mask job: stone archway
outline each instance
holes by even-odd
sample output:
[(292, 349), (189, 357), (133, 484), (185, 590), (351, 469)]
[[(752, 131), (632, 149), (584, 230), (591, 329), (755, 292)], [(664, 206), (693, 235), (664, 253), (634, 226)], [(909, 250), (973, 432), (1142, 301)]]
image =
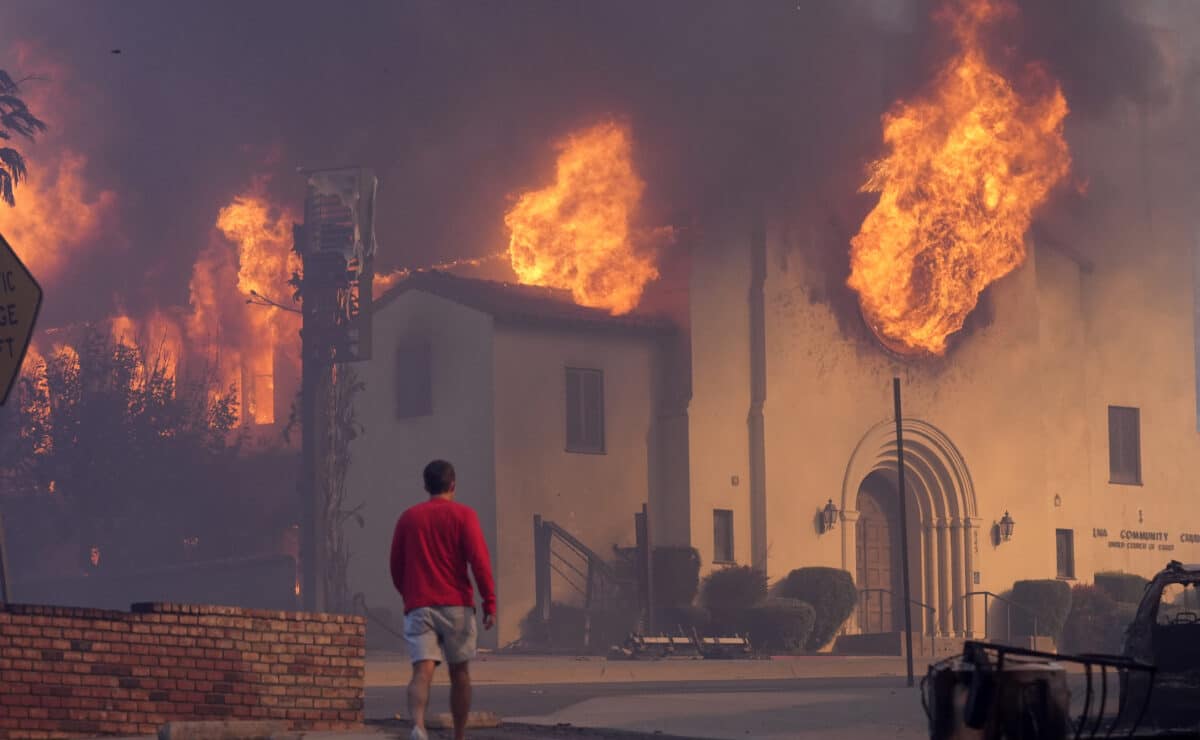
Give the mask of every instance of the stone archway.
[[(933, 607), (932, 616), (918, 608), (914, 608), (914, 629), (920, 626), (925, 633), (946, 636), (969, 637), (977, 633), (973, 599), (963, 598), (973, 587), (973, 571), (976, 554), (974, 529), (978, 527), (976, 499), (972, 481), (963, 456), (947, 436), (931, 424), (914, 418), (902, 421), (908, 510), (909, 538), (903, 549), (909, 560), (912, 599)], [(874, 425), (859, 442), (851, 456), (844, 479), (840, 509), (842, 521), (842, 568), (853, 574), (858, 572), (857, 553), (858, 496), (862, 483), (873, 474), (895, 481), (898, 470), (894, 420), (887, 420)]]

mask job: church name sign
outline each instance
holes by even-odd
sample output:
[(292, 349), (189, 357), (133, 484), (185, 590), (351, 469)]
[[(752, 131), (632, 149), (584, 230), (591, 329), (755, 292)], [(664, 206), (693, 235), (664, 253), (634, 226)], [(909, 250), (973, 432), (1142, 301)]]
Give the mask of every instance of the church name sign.
[[(1170, 551), (1175, 549), (1175, 543), (1192, 544), (1200, 544), (1200, 533), (1184, 532), (1173, 538), (1169, 532), (1159, 531), (1121, 529), (1118, 533), (1118, 538), (1108, 541), (1108, 547), (1120, 549)], [(1093, 537), (1100, 539), (1109, 539), (1109, 534), (1107, 528), (1093, 528)]]

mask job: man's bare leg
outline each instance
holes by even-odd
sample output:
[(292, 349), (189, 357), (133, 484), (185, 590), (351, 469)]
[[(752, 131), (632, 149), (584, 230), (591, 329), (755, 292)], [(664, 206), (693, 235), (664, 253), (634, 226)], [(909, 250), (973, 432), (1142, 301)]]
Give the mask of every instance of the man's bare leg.
[(464, 740), (466, 728), (471, 706), (472, 690), (469, 668), (469, 662), (449, 665), (449, 670), (451, 682), (451, 709), (453, 718), (455, 740)]
[(433, 660), (423, 660), (412, 663), (413, 671), (407, 693), (409, 713), (414, 725), (424, 731), (425, 727), (425, 715), (429, 700), (430, 689), (436, 664)]

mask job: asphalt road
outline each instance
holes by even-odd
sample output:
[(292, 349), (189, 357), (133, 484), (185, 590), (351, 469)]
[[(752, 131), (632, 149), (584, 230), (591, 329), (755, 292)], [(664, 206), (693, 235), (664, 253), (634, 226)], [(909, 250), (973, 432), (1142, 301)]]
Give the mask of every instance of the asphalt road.
[[(638, 697), (659, 694), (721, 694), (790, 692), (812, 690), (900, 688), (904, 686), (904, 680), (892, 677), (864, 678), (810, 678), (754, 681), (697, 681), (523, 685), (475, 685), (473, 709), (495, 712), (501, 716), (515, 717), (548, 715), (592, 698)], [(397, 713), (406, 714), (405, 687), (367, 687), (365, 701), (366, 719), (391, 719)], [(431, 709), (436, 712), (448, 710), (449, 690), (447, 686), (434, 686)]]

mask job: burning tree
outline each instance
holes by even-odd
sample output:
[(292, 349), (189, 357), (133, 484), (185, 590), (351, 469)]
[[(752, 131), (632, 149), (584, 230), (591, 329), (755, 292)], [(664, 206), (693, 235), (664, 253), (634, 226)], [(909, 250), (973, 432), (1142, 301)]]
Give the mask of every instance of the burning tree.
[[(0, 69), (0, 140), (10, 141), (15, 133), (32, 140), (37, 133), (45, 131), (47, 125), (34, 115), (20, 96), (20, 85), (6, 72)], [(24, 158), (16, 149), (7, 146), (0, 148), (0, 197), (10, 206), (14, 206), (14, 191), (18, 183), (26, 176), (27, 170)]]
[(166, 353), (90, 328), (76, 346), (62, 345), (45, 358), (35, 357), (20, 382), (16, 402), (6, 409), (0, 441), (0, 460), (4, 460), (5, 508), (15, 525), (24, 521), (44, 525), (47, 531), (35, 535), (23, 526), (11, 527), (12, 548), (33, 563), (46, 544), (69, 541), (77, 545), (81, 570), (130, 571), (183, 559), (198, 546), (209, 556), (226, 556), (240, 549), (236, 521), (245, 533), (262, 535), (262, 506), (239, 490), (238, 479), (244, 460), (235, 388), (215, 388), (211, 373), (201, 373), (185, 381), (177, 381)]

